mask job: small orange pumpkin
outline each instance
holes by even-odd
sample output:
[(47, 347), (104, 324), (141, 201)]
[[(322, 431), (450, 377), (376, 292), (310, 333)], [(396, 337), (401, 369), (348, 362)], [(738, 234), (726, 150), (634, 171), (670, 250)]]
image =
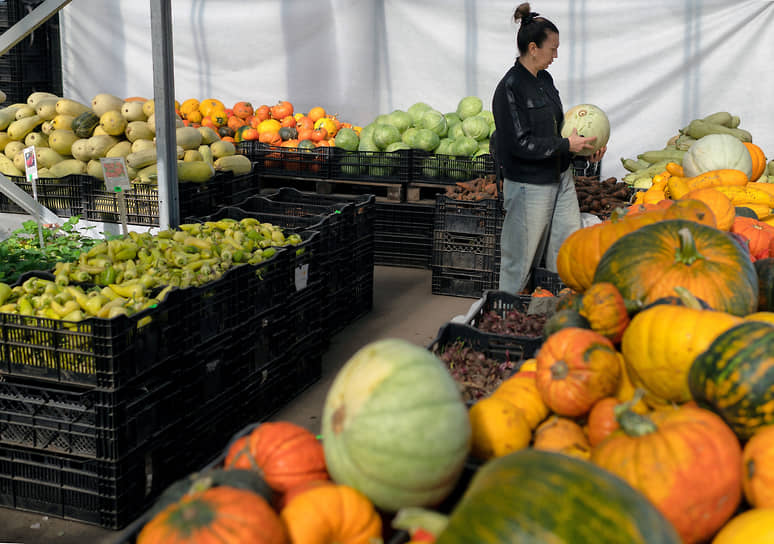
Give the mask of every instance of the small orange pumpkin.
[(270, 119), (271, 115), (271, 111), (269, 105), (263, 104), (254, 110), (254, 116), (257, 120), (258, 123)]
[(178, 502), (169, 505), (144, 526), (137, 538), (137, 544), (168, 544), (172, 543), (221, 544), (239, 544), (249, 542), (253, 544), (285, 544), (290, 543), (286, 529), (279, 517), (262, 497), (249, 491), (223, 486), (186, 496)]
[(743, 448), (743, 488), (746, 499), (755, 508), (774, 508), (774, 425), (764, 427), (756, 432)]
[(619, 405), (619, 401), (614, 397), (605, 397), (594, 404), (589, 413), (587, 424), (587, 431), (589, 442), (592, 447), (596, 446), (616, 430), (620, 428), (615, 416), (615, 408)]
[(232, 109), (235, 116), (245, 120), (249, 118), (253, 114), (254, 110), (252, 104), (248, 102), (244, 101), (240, 101), (235, 104)]
[(276, 120), (280, 120), (288, 116), (292, 116), (294, 108), (291, 102), (287, 101), (279, 101), (278, 103), (270, 108), (271, 117)]
[(755, 219), (741, 216), (736, 216), (730, 231), (742, 236), (749, 242), (748, 246), (751, 259), (753, 261), (770, 257), (770, 252), (771, 244), (774, 243), (774, 227)]
[(322, 445), (311, 432), (290, 422), (270, 422), (261, 424), (247, 436), (241, 438), (234, 442), (227, 452), (224, 464), (225, 468), (239, 468), (258, 471), (271, 488), (282, 493), (294, 486), (307, 481), (328, 479)]
[(591, 329), (601, 334), (614, 343), (619, 343), (630, 320), (625, 300), (619, 291), (612, 283), (606, 282), (592, 284), (581, 298), (578, 312), (589, 321)]
[(716, 224), (716, 228), (725, 231), (730, 230), (736, 215), (734, 204), (727, 196), (711, 187), (706, 187), (691, 191), (682, 198), (687, 199), (699, 200), (705, 203), (712, 211), (715, 217)]
[(755, 182), (763, 173), (767, 167), (765, 154), (759, 146), (750, 142), (742, 142), (747, 149), (752, 159), (752, 172), (748, 181)]
[(308, 544), (365, 544), (372, 541), (381, 540), (382, 530), (381, 518), (368, 498), (359, 491), (349, 486), (330, 483), (329, 485), (318, 485), (304, 491), (291, 498), (281, 512), (281, 518), (288, 530), (292, 542)]
[(549, 336), (537, 354), (537, 366), (536, 381), (537, 387), (546, 405), (557, 414), (574, 417), (586, 414), (597, 400), (614, 394), (618, 388), (620, 377), (620, 361), (613, 345), (607, 338), (594, 331), (573, 327), (567, 327)]
[(537, 427), (534, 438), (533, 448), (538, 450), (553, 451), (584, 459), (590, 459), (591, 446), (581, 426), (573, 420), (563, 417), (554, 415)]

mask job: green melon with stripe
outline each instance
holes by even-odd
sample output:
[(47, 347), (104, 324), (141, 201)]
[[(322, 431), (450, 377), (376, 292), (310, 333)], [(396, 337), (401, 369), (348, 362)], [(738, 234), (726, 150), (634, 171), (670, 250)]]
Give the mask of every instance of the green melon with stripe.
[(445, 529), (439, 536), (436, 544), (475, 544), (527, 542), (534, 544), (575, 544), (579, 543), (612, 544), (678, 544), (680, 539), (672, 526), (643, 495), (616, 476), (590, 463), (558, 453), (526, 449), (489, 461), (477, 472), (465, 494), (452, 513)]
[(749, 438), (762, 426), (774, 424), (774, 326), (760, 322), (745, 322), (730, 329), (718, 336), (706, 350), (696, 357), (691, 366), (688, 377), (690, 391), (694, 400), (718, 413), (742, 440)]

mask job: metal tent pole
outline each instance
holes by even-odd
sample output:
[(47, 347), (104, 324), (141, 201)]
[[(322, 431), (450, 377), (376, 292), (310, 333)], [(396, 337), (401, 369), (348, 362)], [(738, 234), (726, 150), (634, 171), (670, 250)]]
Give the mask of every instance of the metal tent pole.
[(177, 174), (176, 127), (174, 105), (174, 72), (172, 38), (171, 0), (150, 0), (153, 67), (153, 78), (156, 132), (157, 167), (159, 204), (159, 225), (161, 229), (177, 227), (180, 223), (179, 200), (177, 182)]
[(21, 19), (9, 29), (0, 34), (0, 55), (4, 54), (64, 7), (72, 0), (45, 0), (28, 14)]

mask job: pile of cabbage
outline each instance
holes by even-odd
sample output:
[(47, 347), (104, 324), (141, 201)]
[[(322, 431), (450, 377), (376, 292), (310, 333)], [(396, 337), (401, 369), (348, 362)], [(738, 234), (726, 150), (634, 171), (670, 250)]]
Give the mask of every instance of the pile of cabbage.
[[(353, 152), (395, 152), (412, 149), (426, 153), (419, 155), (421, 173), (426, 177), (452, 177), (458, 179), (465, 179), (470, 176), (470, 159), (489, 153), (489, 139), (495, 128), (492, 112), (483, 109), (483, 101), (475, 96), (467, 96), (460, 100), (455, 111), (445, 114), (423, 102), (417, 102), (405, 110), (397, 109), (390, 113), (378, 115), (371, 123), (363, 127), (359, 135), (352, 129), (343, 129), (338, 132), (335, 140), (337, 148)], [(341, 160), (342, 172), (351, 175), (360, 173), (375, 176), (385, 176), (394, 175), (396, 166), (385, 158), (377, 153), (372, 158), (364, 160), (363, 156), (344, 156)]]

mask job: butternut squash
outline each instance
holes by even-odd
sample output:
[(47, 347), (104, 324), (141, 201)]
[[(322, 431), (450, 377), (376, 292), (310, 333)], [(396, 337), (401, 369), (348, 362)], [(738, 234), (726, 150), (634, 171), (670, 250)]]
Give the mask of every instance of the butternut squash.
[(72, 130), (66, 130), (62, 129), (60, 130), (55, 130), (48, 136), (49, 145), (52, 149), (61, 155), (72, 155), (71, 151), (73, 143), (79, 139)]
[(24, 173), (17, 168), (14, 164), (12, 159), (3, 154), (0, 154), (0, 173), (7, 176), (24, 176)]
[(240, 175), (249, 173), (252, 169), (252, 164), (249, 158), (243, 155), (232, 155), (219, 158), (214, 163), (214, 169), (217, 171), (227, 171), (231, 172), (235, 175)]
[(27, 100), (27, 104), (32, 107), (36, 109), (38, 103), (43, 100), (48, 99), (54, 99), (59, 100), (60, 97), (54, 94), (47, 92), (33, 92), (28, 96)]
[(71, 175), (84, 174), (86, 173), (87, 163), (76, 159), (68, 159), (61, 161), (54, 165), (48, 170), (51, 177), (59, 178)]
[(13, 140), (22, 141), (26, 135), (43, 122), (43, 119), (36, 115), (31, 116), (22, 118), (15, 121), (10, 124), (7, 131), (9, 137)]
[(74, 118), (85, 112), (90, 111), (90, 107), (70, 99), (63, 98), (56, 102), (55, 108), (58, 115), (69, 115)]

